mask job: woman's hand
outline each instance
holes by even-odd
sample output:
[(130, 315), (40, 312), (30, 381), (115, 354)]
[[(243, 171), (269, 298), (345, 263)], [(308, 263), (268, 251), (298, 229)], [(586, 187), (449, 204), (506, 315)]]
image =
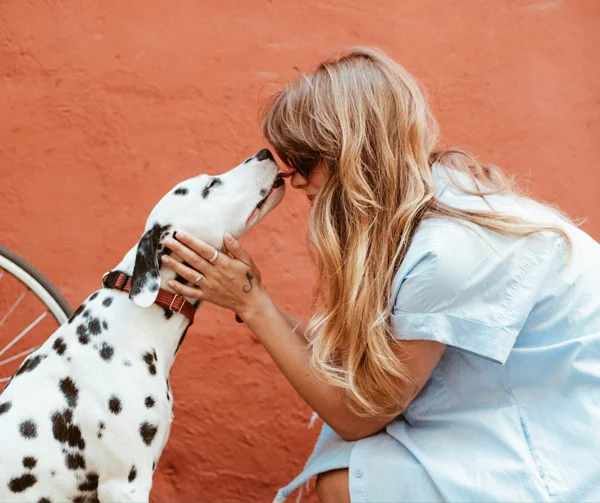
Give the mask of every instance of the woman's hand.
[(225, 236), (224, 244), (231, 257), (224, 253), (218, 253), (216, 260), (210, 262), (216, 251), (213, 247), (202, 241), (177, 231), (175, 239), (167, 239), (164, 245), (180, 256), (187, 266), (163, 254), (162, 260), (165, 265), (192, 283), (196, 284), (197, 288), (186, 286), (174, 280), (169, 281), (169, 286), (178, 293), (184, 296), (210, 302), (233, 311), (243, 318), (248, 311), (253, 309), (260, 300), (265, 292), (261, 279), (260, 273), (249, 254), (242, 247), (228, 232)]

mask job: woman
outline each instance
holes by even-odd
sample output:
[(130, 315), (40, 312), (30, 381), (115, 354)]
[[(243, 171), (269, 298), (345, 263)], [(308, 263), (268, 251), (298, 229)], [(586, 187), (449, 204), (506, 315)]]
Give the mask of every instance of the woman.
[(218, 304), (237, 313), (260, 340), (290, 383), (326, 424), (304, 472), (278, 495), (281, 499), (317, 474), (317, 493), (322, 501), (600, 501), (600, 295), (600, 246), (558, 212), (519, 195), (509, 179), (496, 167), (482, 166), (466, 153), (449, 149), (436, 151), (437, 126), (412, 75), (379, 51), (359, 48), (326, 62), (276, 95), (264, 114), (263, 133), (286, 165), (293, 169), (292, 187), (305, 191), (312, 204), (308, 233), (319, 265), (319, 305), (306, 328), (278, 309), (263, 287), (257, 267), (238, 242), (225, 235), (225, 245), (231, 256), (221, 254), (213, 264), (208, 261), (216, 251), (202, 242), (183, 236), (168, 246), (192, 265), (168, 264), (190, 282), (203, 275), (198, 290), (173, 283), (179, 293)]

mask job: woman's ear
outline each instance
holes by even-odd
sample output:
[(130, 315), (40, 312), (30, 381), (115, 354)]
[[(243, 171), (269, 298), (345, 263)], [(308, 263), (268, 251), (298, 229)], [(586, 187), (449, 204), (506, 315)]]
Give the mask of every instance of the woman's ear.
[(161, 243), (168, 233), (170, 225), (163, 226), (156, 224), (150, 229), (144, 233), (137, 246), (136, 257), (132, 278), (132, 282), (129, 297), (136, 305), (146, 308), (153, 304), (157, 297), (160, 286), (160, 259), (159, 254), (162, 247)]

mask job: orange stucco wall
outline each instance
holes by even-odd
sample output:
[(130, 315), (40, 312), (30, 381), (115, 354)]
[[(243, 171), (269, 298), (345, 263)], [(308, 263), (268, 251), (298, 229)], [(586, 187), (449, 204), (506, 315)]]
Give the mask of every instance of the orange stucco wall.
[[(484, 158), (530, 180), (530, 190), (538, 197), (557, 203), (573, 217), (589, 217), (583, 228), (600, 239), (599, 171), (600, 107), (600, 2), (596, 0), (329, 0), (290, 2), (279, 0), (169, 0), (61, 0), (44, 1), (0, 0), (0, 240), (39, 267), (75, 306), (98, 285), (101, 274), (118, 260), (139, 235), (148, 211), (171, 185), (198, 172), (220, 173), (265, 146), (259, 134), (258, 108), (265, 97), (295, 75), (294, 65), (306, 70), (340, 47), (351, 44), (375, 45), (389, 52), (424, 82), (430, 93), (446, 144), (468, 146)], [(201, 310), (173, 370), (172, 379), (176, 405), (171, 439), (156, 471), (153, 501), (264, 501), (298, 472), (318, 432), (306, 428), (310, 413), (245, 327), (235, 323), (231, 314), (210, 306)], [(304, 246), (308, 201), (299, 193), (289, 191), (281, 206), (242, 241), (261, 267), (265, 283), (278, 302), (297, 316), (305, 316), (315, 275)]]

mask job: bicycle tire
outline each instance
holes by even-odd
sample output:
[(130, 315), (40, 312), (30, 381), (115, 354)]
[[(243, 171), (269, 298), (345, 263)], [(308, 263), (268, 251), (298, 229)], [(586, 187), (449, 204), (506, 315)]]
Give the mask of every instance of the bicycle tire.
[(14, 276), (31, 290), (48, 309), (57, 322), (61, 325), (69, 319), (73, 312), (73, 310), (71, 306), (57, 289), (47, 278), (28, 262), (15, 253), (0, 244), (0, 268), (5, 270)]

